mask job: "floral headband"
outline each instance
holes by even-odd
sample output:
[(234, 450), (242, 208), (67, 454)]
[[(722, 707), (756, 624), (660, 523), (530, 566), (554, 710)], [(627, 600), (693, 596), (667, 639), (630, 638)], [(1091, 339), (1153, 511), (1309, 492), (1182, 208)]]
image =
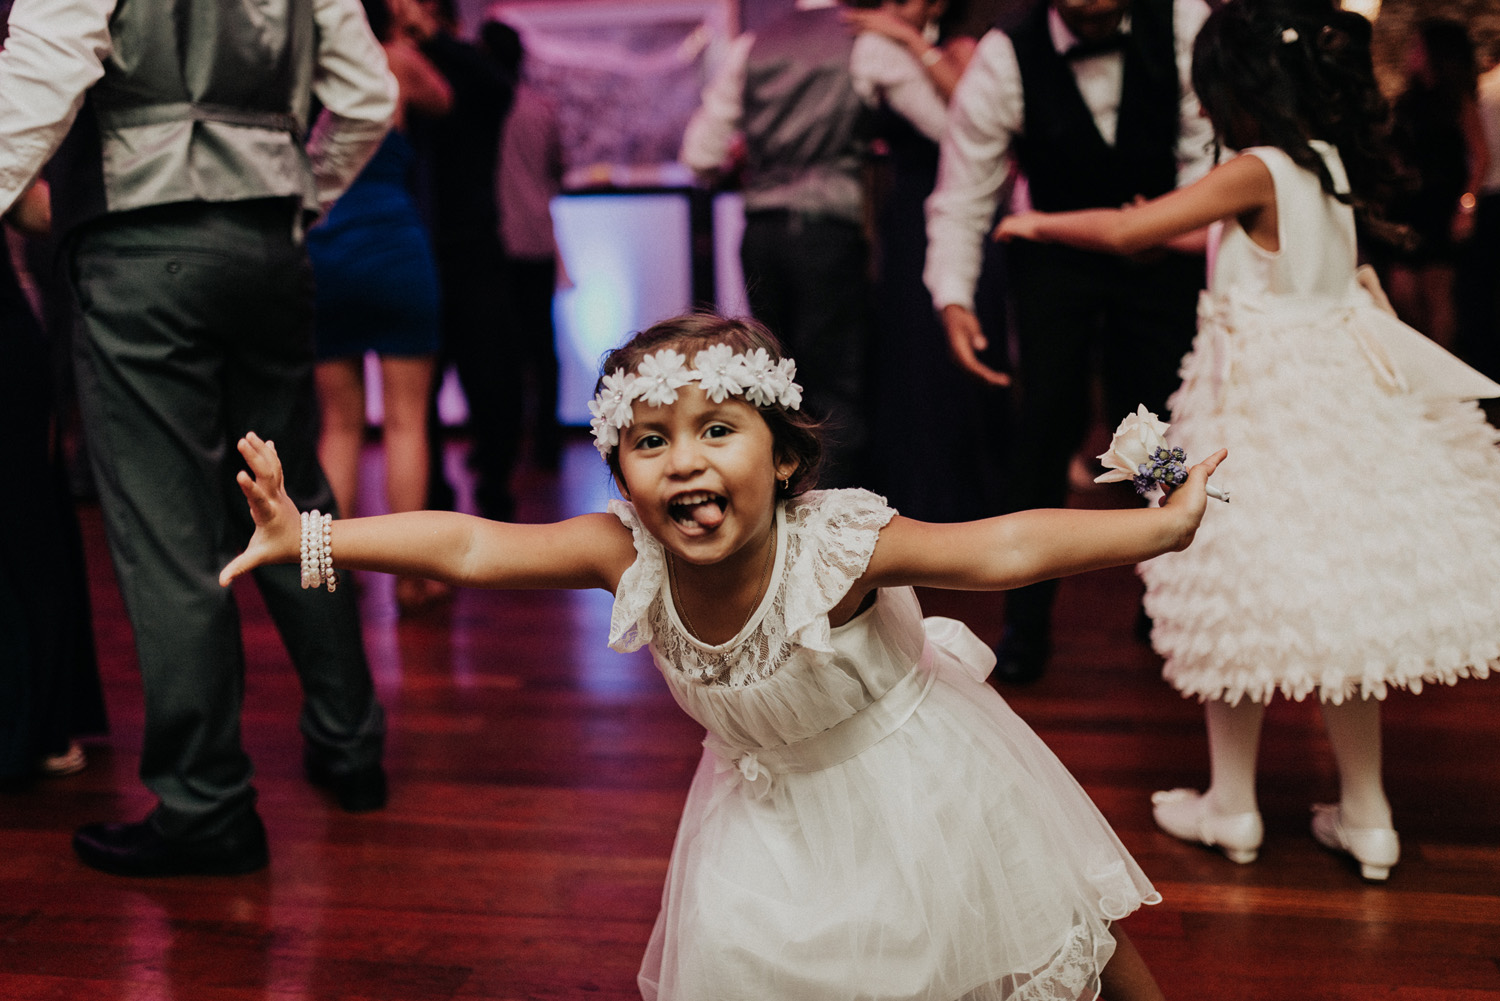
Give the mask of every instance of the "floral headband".
[(730, 345), (719, 343), (696, 353), (689, 369), (686, 356), (668, 347), (642, 358), (636, 373), (626, 373), (622, 367), (601, 379), (602, 388), (588, 405), (596, 448), (605, 459), (619, 443), (619, 432), (633, 423), (633, 401), (642, 400), (653, 407), (675, 403), (678, 389), (695, 381), (714, 404), (734, 394), (757, 406), (779, 405), (790, 410), (799, 410), (802, 397), (801, 387), (793, 381), (797, 367), (790, 357), (774, 362), (764, 347), (737, 353)]

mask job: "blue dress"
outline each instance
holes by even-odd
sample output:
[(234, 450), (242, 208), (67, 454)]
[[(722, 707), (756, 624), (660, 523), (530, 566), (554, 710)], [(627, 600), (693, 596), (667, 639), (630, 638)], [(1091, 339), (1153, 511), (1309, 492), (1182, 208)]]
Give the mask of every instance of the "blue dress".
[(411, 145), (401, 133), (392, 131), (347, 191), (340, 197), (326, 217), (306, 235), (314, 271), (316, 292), (316, 353), (320, 360), (360, 355), (371, 350), (386, 356), (416, 356), (434, 353), (439, 345), (440, 298), (436, 268), (428, 232), (419, 215), (408, 181), (414, 154)]

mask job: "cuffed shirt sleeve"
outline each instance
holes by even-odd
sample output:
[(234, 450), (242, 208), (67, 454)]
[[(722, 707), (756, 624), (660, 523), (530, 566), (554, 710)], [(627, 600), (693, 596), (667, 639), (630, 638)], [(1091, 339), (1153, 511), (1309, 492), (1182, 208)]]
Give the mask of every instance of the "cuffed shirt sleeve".
[(7, 213), (63, 142), (81, 107), (87, 91), (102, 77), (104, 61), (112, 51), (108, 24), (116, 6), (115, 0), (17, 0), (9, 16), (9, 35), (0, 54), (0, 217)]
[(1203, 0), (1178, 0), (1174, 5), (1174, 29), (1178, 70), (1180, 82), (1179, 133), (1176, 151), (1178, 164), (1177, 187), (1183, 187), (1200, 179), (1215, 165), (1214, 131), (1212, 124), (1201, 112), (1201, 107), (1191, 82), (1192, 51), (1196, 37), (1211, 10)]
[(323, 108), (307, 145), (320, 204), (326, 208), (346, 189), (381, 143), (395, 114), (398, 88), (382, 47), (375, 38), (357, 0), (314, 0), (314, 16), (319, 36), (313, 90)]
[(720, 69), (703, 93), (702, 102), (688, 122), (678, 160), (699, 174), (707, 174), (722, 168), (729, 158), (734, 139), (740, 132), (743, 116), (743, 97), (749, 53), (754, 40), (753, 34), (747, 33), (738, 37), (730, 44)]
[(881, 100), (934, 142), (940, 141), (947, 116), (946, 106), (924, 68), (905, 46), (887, 36), (865, 31), (856, 38), (850, 60), (851, 74), (856, 92), (867, 105), (875, 107)]
[(975, 287), (981, 267), (983, 246), (998, 203), (999, 191), (1009, 171), (1008, 155), (1013, 136), (1018, 133), (1025, 114), (1019, 68), (1010, 38), (997, 30), (984, 35), (952, 98), (942, 141), (937, 185), (926, 203), (928, 248), (923, 278), (938, 310), (953, 303), (972, 310)]

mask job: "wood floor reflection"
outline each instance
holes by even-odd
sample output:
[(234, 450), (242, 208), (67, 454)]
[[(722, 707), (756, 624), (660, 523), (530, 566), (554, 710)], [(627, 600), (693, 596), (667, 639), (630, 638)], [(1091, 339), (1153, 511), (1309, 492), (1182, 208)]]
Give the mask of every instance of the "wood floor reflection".
[[(243, 878), (130, 880), (94, 873), (72, 857), (71, 829), (94, 819), (138, 819), (152, 804), (137, 778), (142, 704), (130, 638), (93, 507), (83, 507), (97, 628), (113, 734), (90, 747), (86, 771), (0, 796), (0, 999), (235, 1001), (242, 999), (635, 999), (634, 974), (655, 914), (678, 811), (700, 750), (701, 730), (678, 711), (645, 653), (619, 656), (605, 647), (610, 601), (607, 594), (468, 592), (416, 618), (396, 615), (389, 578), (360, 575), (367, 645), (389, 720), (390, 807), (376, 814), (346, 816), (301, 778), (297, 682), (253, 588), (241, 590), (249, 662), (244, 729), (273, 851), (270, 870)], [(1268, 836), (1259, 861), (1244, 867), (1156, 832), (1148, 813), (1151, 790), (1205, 781), (1202, 713), (1159, 680), (1159, 660), (1131, 637), (1138, 584), (1125, 569), (1065, 583), (1054, 666), (1038, 685), (1004, 693), (1089, 790), (1166, 899), (1125, 922), (1170, 998), (1500, 1000), (1500, 679), (1390, 697), (1386, 707), (1387, 777), (1405, 852), (1388, 885), (1364, 885), (1348, 862), (1320, 849), (1308, 835), (1309, 804), (1335, 796), (1334, 769), (1314, 705), (1278, 703), (1267, 713), (1260, 788)], [(602, 508), (609, 484), (591, 446), (573, 441), (557, 474), (526, 471), (519, 484), (521, 520), (544, 520)], [(927, 611), (963, 617), (989, 642), (1000, 632), (995, 596), (924, 594)], [(379, 451), (371, 448), (365, 467), (371, 495), (379, 482)], [(462, 448), (452, 445), (447, 462), (462, 477)]]

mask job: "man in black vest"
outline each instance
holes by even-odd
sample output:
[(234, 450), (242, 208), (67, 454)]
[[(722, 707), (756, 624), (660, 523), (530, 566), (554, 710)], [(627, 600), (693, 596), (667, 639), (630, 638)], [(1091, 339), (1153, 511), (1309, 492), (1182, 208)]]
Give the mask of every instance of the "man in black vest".
[[(140, 775), (159, 802), (141, 822), (85, 824), (73, 838), (79, 858), (95, 868), (127, 876), (245, 873), (266, 866), (269, 854), (239, 728), (245, 665), (234, 595), (217, 584), (218, 571), (254, 528), (236, 484), (236, 440), (251, 429), (276, 442), (285, 466), (287, 489), (303, 509), (333, 510), (332, 494), (316, 460), (317, 411), (313, 383), (311, 272), (300, 236), (304, 224), (348, 185), (383, 138), (394, 110), (397, 87), (357, 0), (283, 0), (249, 6), (206, 0), (108, 0), (74, 4), (17, 0), (0, 64), (0, 215), (68, 138), (51, 174), (78, 308), (77, 356), (80, 402), (111, 552), (132, 626), (144, 685), (145, 722)], [(273, 567), (255, 577), (304, 687), (302, 730), (307, 774), (350, 811), (384, 806), (383, 715), (364, 655), (357, 606), (348, 587), (327, 595), (301, 590), (297, 567)], [(306, 149), (303, 144), (314, 94), (326, 110)]]
[[(981, 355), (989, 345), (972, 308), (981, 252), (1013, 156), (1025, 178), (1017, 192), (1039, 210), (1057, 211), (1128, 204), (1198, 179), (1211, 165), (1211, 128), (1201, 116), (1189, 80), (1192, 42), (1209, 11), (1203, 0), (1053, 0), (1039, 5), (1012, 31), (993, 30), (983, 38), (951, 104), (937, 187), (928, 203), (929, 246), (925, 277), (960, 365), (995, 386), (1012, 386), (1012, 375), (993, 369)], [(1170, 252), (1128, 260), (1064, 247), (1016, 242), (1007, 253), (1015, 326), (1016, 425), (1008, 483), (1011, 510), (1065, 505), (1069, 464), (1090, 426), (1090, 382), (1096, 370), (1102, 379), (1109, 423), (1141, 405), (1162, 414), (1195, 329), (1196, 296), (1206, 277), (1202, 254)], [(1048, 581), (1009, 593), (996, 673), (1003, 681), (1030, 682), (1042, 674), (1051, 649), (1050, 617), (1057, 584)]]

